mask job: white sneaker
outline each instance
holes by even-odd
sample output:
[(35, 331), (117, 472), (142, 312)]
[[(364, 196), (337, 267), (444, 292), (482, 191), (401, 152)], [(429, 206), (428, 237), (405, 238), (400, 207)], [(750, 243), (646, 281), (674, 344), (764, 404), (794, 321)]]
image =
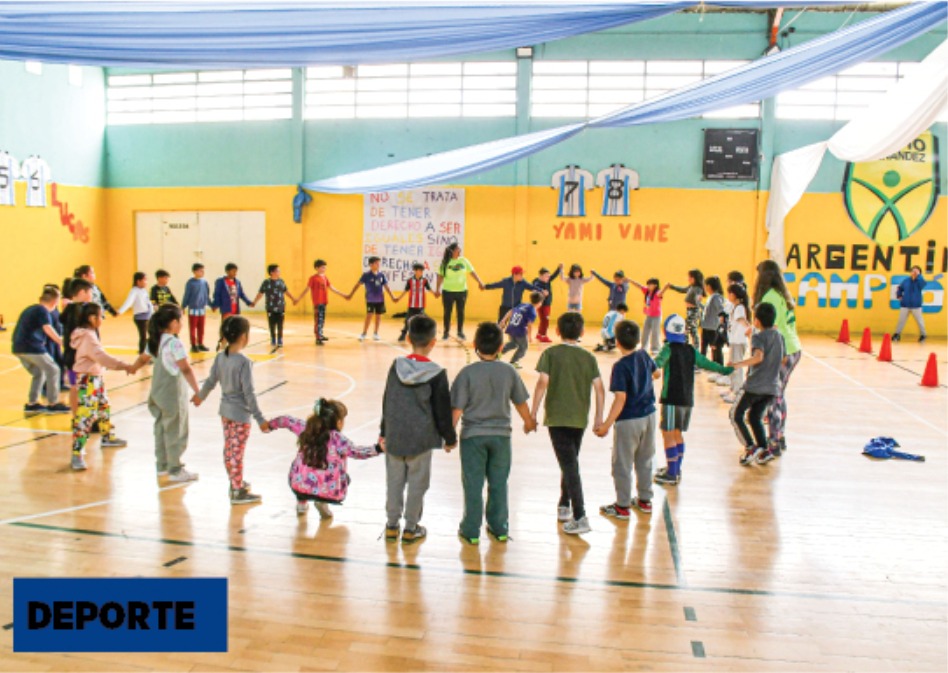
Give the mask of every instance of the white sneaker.
[(161, 470), (157, 471), (157, 477), (161, 478), (162, 477), (167, 477), (169, 474), (169, 470), (165, 469), (166, 470)]
[(170, 475), (168, 481), (174, 483), (183, 483), (197, 481), (200, 476), (196, 473), (192, 473), (183, 468), (181, 468), (178, 472)]
[(381, 340), (379, 335), (380, 334), (377, 333), (373, 334), (373, 340), (375, 341), (379, 341)]
[(722, 401), (728, 404), (733, 404), (736, 400), (736, 396), (732, 393), (728, 392), (722, 396)]
[(333, 514), (328, 504), (323, 502), (315, 502), (315, 507), (319, 514), (321, 519), (329, 519), (333, 518)]
[(563, 532), (568, 534), (577, 535), (590, 532), (591, 528), (588, 521), (588, 518), (585, 516), (578, 520), (570, 520), (563, 524)]
[(557, 517), (558, 521), (562, 522), (566, 522), (571, 520), (571, 508), (569, 507), (558, 506), (557, 511)]
[(730, 377), (726, 375), (720, 375), (717, 381), (717, 386), (730, 386), (731, 384)]
[(365, 341), (366, 335), (365, 334), (361, 334), (358, 338), (358, 339), (360, 342), (364, 342)]
[(297, 501), (296, 507), (296, 511), (297, 515), (304, 515), (307, 513), (308, 505), (308, 501), (304, 500), (300, 500), (302, 501)]
[(714, 373), (712, 373), (707, 376), (707, 381), (712, 382), (712, 383), (716, 382), (719, 375), (720, 374)]

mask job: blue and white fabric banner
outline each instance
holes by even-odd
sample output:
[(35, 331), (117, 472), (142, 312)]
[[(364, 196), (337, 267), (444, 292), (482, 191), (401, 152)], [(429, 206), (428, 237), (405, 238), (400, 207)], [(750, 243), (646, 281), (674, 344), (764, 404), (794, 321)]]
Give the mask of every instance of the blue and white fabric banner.
[(402, 1), (238, 0), (120, 0), (34, 1), (6, 0), (0, 3), (0, 59), (28, 60), (114, 67), (141, 67), (237, 68), (402, 62), (528, 46), (641, 21), (700, 6), (757, 9), (846, 5), (848, 0), (770, 0), (721, 0), (714, 2), (639, 0), (602, 0), (587, 2), (572, 0), (406, 0)]
[(911, 4), (741, 66), (721, 74), (586, 122), (489, 142), (390, 165), (303, 184), (306, 190), (333, 193), (356, 193), (401, 189), (444, 183), (506, 164), (559, 143), (586, 129), (613, 128), (691, 118), (706, 113), (768, 98), (782, 91), (795, 88), (883, 54), (944, 23), (948, 17), (948, 2), (939, 0)]

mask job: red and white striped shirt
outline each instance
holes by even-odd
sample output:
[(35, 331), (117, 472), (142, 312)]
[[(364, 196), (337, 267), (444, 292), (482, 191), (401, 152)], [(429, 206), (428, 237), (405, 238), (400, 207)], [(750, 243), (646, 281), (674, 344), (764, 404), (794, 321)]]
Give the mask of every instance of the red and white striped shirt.
[(409, 308), (426, 308), (426, 290), (430, 289), (430, 284), (427, 278), (417, 279), (413, 277), (406, 281), (405, 290), (409, 292)]

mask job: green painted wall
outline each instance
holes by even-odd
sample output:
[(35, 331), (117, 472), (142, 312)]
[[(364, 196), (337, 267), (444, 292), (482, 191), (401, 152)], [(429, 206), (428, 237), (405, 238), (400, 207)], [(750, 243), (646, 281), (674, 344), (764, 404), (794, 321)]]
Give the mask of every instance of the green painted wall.
[(101, 68), (83, 67), (81, 87), (69, 84), (67, 66), (44, 64), (40, 75), (28, 73), (23, 62), (0, 61), (0, 148), (8, 151), (21, 161), (34, 154), (44, 158), (51, 168), (53, 181), (64, 184), (86, 186), (102, 186), (104, 182), (103, 144), (105, 119), (105, 97), (103, 72)]
[[(157, 186), (277, 185), (324, 178), (578, 121), (574, 119), (530, 119), (529, 114), (529, 61), (521, 61), (518, 117), (506, 119), (340, 120), (108, 127), (106, 134), (107, 184), (118, 187)], [(761, 128), (764, 153), (784, 151), (826, 138), (840, 125), (834, 122), (788, 122), (765, 115), (765, 120), (698, 119), (625, 129), (589, 131), (516, 164), (466, 178), (465, 185), (547, 185), (553, 172), (567, 163), (576, 163), (594, 172), (617, 161), (638, 169), (643, 187), (758, 190), (757, 182), (704, 182), (701, 178), (702, 130), (711, 127)], [(687, 13), (535, 47), (535, 60), (604, 59), (751, 59), (760, 56), (767, 44), (767, 14)], [(866, 18), (872, 14), (803, 12), (788, 12), (783, 23), (793, 20), (794, 33), (782, 42), (785, 47)], [(942, 28), (886, 55), (886, 60), (920, 60), (946, 37)], [(843, 165), (829, 158), (814, 183), (811, 191), (837, 191)], [(771, 156), (765, 156), (760, 187), (768, 188)], [(473, 56), (477, 61), (512, 57), (511, 52)], [(944, 151), (945, 126), (936, 128)]]

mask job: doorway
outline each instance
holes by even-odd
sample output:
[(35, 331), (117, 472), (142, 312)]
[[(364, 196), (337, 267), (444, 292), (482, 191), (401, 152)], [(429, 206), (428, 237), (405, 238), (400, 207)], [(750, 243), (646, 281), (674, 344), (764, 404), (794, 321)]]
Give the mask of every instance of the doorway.
[(265, 246), (265, 213), (261, 211), (175, 211), (171, 212), (136, 212), (137, 256), (137, 268), (148, 274), (150, 284), (154, 284), (154, 272), (161, 267), (171, 274), (169, 285), (180, 302), (183, 295), (185, 283), (192, 276), (191, 267), (197, 261), (206, 266), (206, 278), (213, 292), (214, 281), (223, 274), (225, 265), (231, 261), (238, 265), (245, 293), (253, 300), (261, 280), (266, 277)]

